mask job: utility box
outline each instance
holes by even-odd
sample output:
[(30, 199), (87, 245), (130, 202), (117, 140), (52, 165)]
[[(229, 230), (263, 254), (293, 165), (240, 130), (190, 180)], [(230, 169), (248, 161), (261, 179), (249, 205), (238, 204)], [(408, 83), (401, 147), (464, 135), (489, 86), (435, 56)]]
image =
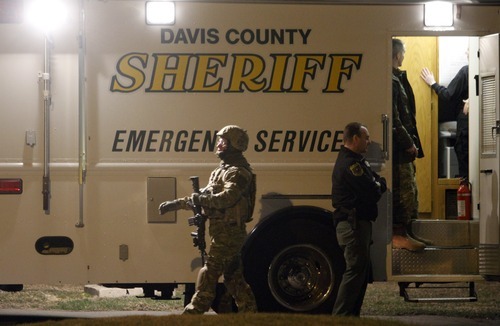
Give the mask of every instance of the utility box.
[(176, 198), (176, 179), (172, 177), (148, 177), (147, 184), (147, 215), (148, 223), (176, 223), (176, 212), (171, 212), (161, 215), (159, 213), (158, 208), (161, 203), (168, 200), (172, 200)]

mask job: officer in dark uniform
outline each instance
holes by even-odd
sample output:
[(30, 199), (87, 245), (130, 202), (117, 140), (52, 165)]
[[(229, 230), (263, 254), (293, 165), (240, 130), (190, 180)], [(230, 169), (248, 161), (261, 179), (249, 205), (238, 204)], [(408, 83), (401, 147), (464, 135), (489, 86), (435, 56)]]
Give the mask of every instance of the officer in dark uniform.
[(332, 204), (335, 209), (333, 214), (338, 242), (344, 253), (346, 265), (333, 311), (333, 315), (344, 315), (359, 316), (368, 283), (370, 264), (370, 244), (372, 240), (372, 223), (378, 216), (377, 203), (387, 188), (385, 180), (370, 169), (370, 165), (361, 154), (366, 152), (370, 142), (369, 133), (366, 127), (354, 121), (345, 127), (343, 140), (344, 144), (341, 148), (332, 175)]

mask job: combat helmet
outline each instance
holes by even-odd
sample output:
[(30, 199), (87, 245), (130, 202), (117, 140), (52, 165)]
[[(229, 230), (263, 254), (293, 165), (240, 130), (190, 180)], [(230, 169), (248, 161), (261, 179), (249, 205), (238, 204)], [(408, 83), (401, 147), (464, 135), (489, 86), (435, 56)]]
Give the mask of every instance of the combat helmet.
[(219, 136), (228, 140), (232, 147), (239, 151), (243, 152), (248, 148), (249, 138), (247, 132), (238, 126), (234, 125), (229, 125), (222, 128), (217, 134)]

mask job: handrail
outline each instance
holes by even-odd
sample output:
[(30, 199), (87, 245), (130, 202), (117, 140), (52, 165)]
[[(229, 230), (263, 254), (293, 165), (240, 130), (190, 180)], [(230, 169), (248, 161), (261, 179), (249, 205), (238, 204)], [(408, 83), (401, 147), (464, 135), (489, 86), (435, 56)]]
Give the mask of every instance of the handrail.
[(389, 119), (387, 114), (382, 114), (381, 117), (381, 121), (383, 125), (383, 146), (382, 151), (383, 159), (388, 160), (389, 158), (389, 154), (388, 150), (389, 146)]
[(48, 32), (45, 33), (44, 52), (44, 72), (39, 76), (43, 82), (44, 115), (44, 157), (43, 170), (44, 168), (42, 185), (43, 203), (43, 209), (47, 215), (50, 213), (50, 195), (51, 197), (50, 186), (51, 181), (50, 178), (50, 118), (51, 96), (51, 65), (50, 65), (52, 41)]
[(86, 159), (87, 146), (86, 137), (87, 139), (86, 126), (86, 117), (85, 94), (85, 14), (83, 0), (80, 0), (80, 14), (79, 37), (78, 71), (79, 71), (78, 90), (79, 134), (79, 218), (75, 226), (79, 228), (84, 227), (84, 186), (86, 181), (87, 165), (87, 157)]

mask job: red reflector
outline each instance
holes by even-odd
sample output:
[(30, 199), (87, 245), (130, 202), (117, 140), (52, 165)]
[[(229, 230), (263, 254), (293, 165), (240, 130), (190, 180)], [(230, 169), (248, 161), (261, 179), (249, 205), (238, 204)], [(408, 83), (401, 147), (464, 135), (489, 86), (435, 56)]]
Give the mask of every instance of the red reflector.
[(0, 194), (21, 194), (23, 190), (22, 185), (22, 179), (0, 179)]

